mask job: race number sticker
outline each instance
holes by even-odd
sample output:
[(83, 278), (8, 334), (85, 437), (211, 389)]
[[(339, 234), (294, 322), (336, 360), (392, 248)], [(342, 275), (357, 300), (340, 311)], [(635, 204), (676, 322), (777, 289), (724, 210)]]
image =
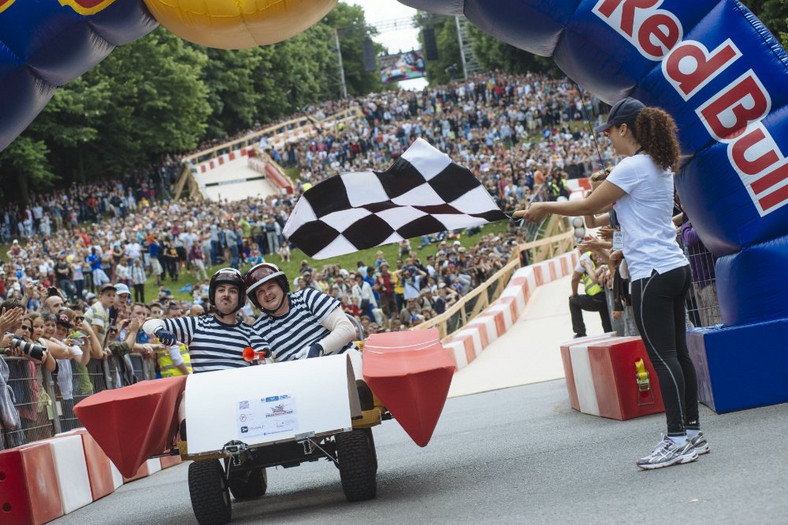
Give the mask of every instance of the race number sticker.
[(237, 407), (238, 438), (242, 439), (257, 436), (261, 436), (294, 431), (299, 427), (294, 397), (286, 394), (256, 399), (239, 401)]

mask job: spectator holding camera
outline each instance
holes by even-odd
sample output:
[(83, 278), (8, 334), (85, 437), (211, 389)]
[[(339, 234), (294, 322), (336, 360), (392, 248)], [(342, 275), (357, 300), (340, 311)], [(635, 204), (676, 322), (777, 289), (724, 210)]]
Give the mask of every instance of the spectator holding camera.
[(400, 279), (402, 280), (403, 286), (403, 296), (406, 301), (413, 299), (415, 300), (419, 298), (421, 286), (420, 285), (422, 279), (427, 277), (427, 274), (423, 271), (417, 268), (413, 263), (412, 259), (408, 258), (407, 263), (399, 272)]
[[(54, 333), (47, 333), (42, 330), (44, 341), (53, 346), (59, 346), (68, 350), (68, 355), (57, 359), (52, 371), (56, 372), (56, 381), (61, 397), (61, 405), (63, 413), (62, 430), (66, 431), (74, 428), (79, 425), (73, 412), (74, 400), (74, 371), (71, 364), (75, 364), (85, 367), (91, 358), (90, 347), (98, 343), (94, 335), (88, 336), (83, 326), (81, 332), (74, 331), (77, 314), (72, 310), (63, 308), (57, 316)], [(36, 325), (34, 321), (34, 335), (37, 334)]]

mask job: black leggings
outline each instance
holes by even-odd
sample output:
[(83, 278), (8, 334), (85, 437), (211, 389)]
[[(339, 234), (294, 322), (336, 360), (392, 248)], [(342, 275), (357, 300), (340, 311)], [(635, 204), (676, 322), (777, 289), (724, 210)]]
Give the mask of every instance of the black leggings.
[(691, 283), (689, 265), (660, 274), (653, 271), (650, 277), (632, 282), (632, 299), (636, 322), (650, 359), (657, 375), (666, 412), (668, 436), (683, 436), (687, 429), (699, 429), (697, 379), (694, 365), (690, 358), (686, 342), (685, 299)]

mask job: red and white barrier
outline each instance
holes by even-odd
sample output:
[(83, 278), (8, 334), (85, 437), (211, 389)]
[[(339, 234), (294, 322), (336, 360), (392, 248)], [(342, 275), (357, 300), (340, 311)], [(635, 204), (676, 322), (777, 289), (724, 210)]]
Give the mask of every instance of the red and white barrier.
[(161, 469), (166, 469), (179, 464), (183, 462), (180, 456), (165, 456), (160, 458)]
[(90, 484), (92, 499), (94, 501), (112, 493), (123, 484), (123, 479), (116, 467), (114, 466), (95, 440), (84, 428), (80, 428), (58, 435), (58, 437), (74, 435), (80, 437), (82, 441), (82, 445)]
[(83, 445), (82, 437), (78, 435), (62, 435), (45, 441), (51, 448), (54, 461), (55, 472), (58, 480), (58, 487), (64, 515), (69, 513), (93, 502), (93, 500), (87, 465)]
[(47, 442), (37, 442), (0, 452), (0, 519), (3, 525), (38, 525), (55, 519), (63, 515), (63, 509), (52, 449)]
[(577, 179), (568, 179), (567, 184), (570, 190), (574, 191), (578, 190), (583, 191), (592, 189), (591, 188), (590, 178), (581, 178)]
[[(665, 411), (655, 372), (647, 356), (642, 341), (639, 337), (620, 337), (607, 334), (600, 336), (595, 336), (576, 339), (561, 346), (561, 353), (567, 388), (572, 408), (583, 413), (620, 420), (625, 420)], [(647, 375), (643, 384), (638, 384), (638, 370), (636, 363), (642, 359)]]
[[(0, 525), (36, 525), (48, 522), (82, 507), (110, 494), (124, 484), (124, 477), (101, 449), (93, 438), (83, 427), (53, 437), (16, 448), (0, 451)], [(179, 455), (146, 460), (134, 477), (125, 480), (131, 481), (148, 476), (182, 462)]]
[(242, 158), (246, 158), (253, 147), (247, 147), (224, 154), (218, 156), (214, 158), (196, 165), (195, 168), (199, 173), (206, 173), (223, 165), (226, 163)]
[(129, 478), (123, 476), (124, 483), (126, 483), (149, 476), (161, 470), (161, 463), (159, 458), (155, 458), (151, 459), (147, 459), (146, 463), (142, 464), (138, 470), (135, 475)]
[(491, 343), (506, 332), (515, 323), (525, 310), (529, 299), (537, 287), (571, 274), (578, 260), (578, 253), (574, 251), (543, 262), (517, 269), (499, 298), (461, 330), (448, 337), (442, 344), (454, 359), (458, 370), (468, 365)]

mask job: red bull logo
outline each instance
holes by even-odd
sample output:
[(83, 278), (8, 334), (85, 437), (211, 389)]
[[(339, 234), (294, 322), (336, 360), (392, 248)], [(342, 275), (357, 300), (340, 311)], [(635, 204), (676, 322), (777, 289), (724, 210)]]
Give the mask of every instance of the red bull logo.
[[(76, 12), (82, 15), (93, 15), (103, 10), (116, 1), (114, 0), (58, 0), (61, 5), (71, 7)], [(0, 12), (3, 9), (2, 4), (3, 0), (0, 0)], [(8, 1), (12, 2), (15, 0), (10, 0)]]
[(730, 164), (739, 176), (760, 215), (765, 216), (788, 203), (788, 186), (781, 184), (788, 176), (788, 160), (762, 121), (771, 112), (771, 96), (753, 70), (748, 69), (736, 79), (720, 89), (709, 99), (696, 102), (693, 96), (704, 86), (715, 81), (719, 75), (738, 61), (743, 69), (747, 67), (747, 59), (729, 37), (712, 51), (700, 42), (685, 38), (682, 25), (674, 14), (659, 8), (663, 0), (599, 0), (592, 11), (631, 43), (645, 58), (661, 62), (663, 75), (673, 87), (694, 110), (712, 138), (727, 145)]
[(0, 13), (1, 13), (12, 5), (15, 1), (16, 0), (0, 0)]

